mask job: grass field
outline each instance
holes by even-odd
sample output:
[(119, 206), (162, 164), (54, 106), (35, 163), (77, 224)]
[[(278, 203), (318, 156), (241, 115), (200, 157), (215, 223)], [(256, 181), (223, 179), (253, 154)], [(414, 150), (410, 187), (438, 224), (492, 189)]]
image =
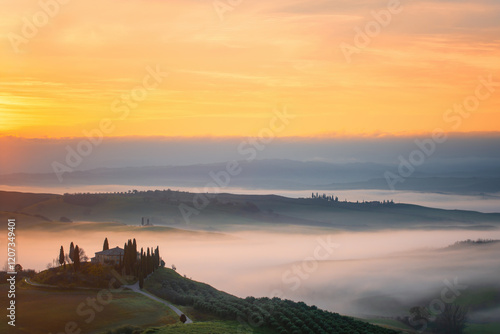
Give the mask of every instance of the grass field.
[(234, 321), (210, 321), (208, 322), (201, 322), (185, 325), (179, 324), (166, 326), (159, 328), (152, 328), (143, 332), (142, 334), (178, 334), (186, 333), (193, 334), (242, 334), (246, 333), (263, 334), (271, 334), (275, 332), (259, 328), (252, 328), (252, 331), (246, 330), (244, 326)]
[(464, 334), (496, 334), (500, 333), (500, 323), (492, 323), (490, 324), (468, 324), (464, 332)]
[[(129, 324), (145, 328), (153, 326), (180, 323), (177, 315), (167, 307), (139, 294), (129, 291), (112, 290), (111, 296), (103, 292), (98, 300), (98, 293), (102, 290), (60, 290), (25, 287), (18, 289), (16, 296), (16, 333), (37, 334), (58, 334), (65, 331), (65, 326), (70, 322), (75, 322), (74, 326), (82, 330), (81, 333), (97, 333)], [(8, 330), (6, 322), (2, 321), (0, 325), (0, 333), (14, 333)], [(7, 285), (1, 285), (0, 290), (1, 295), (7, 295)], [(88, 300), (95, 300), (97, 306), (95, 309), (87, 304)], [(102, 304), (98, 301), (107, 302), (110, 298), (109, 304)]]

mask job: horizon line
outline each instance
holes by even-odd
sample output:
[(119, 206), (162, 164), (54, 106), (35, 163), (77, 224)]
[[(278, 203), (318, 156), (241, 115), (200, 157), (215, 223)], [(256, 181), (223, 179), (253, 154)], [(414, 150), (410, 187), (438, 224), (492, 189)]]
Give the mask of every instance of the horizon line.
[[(340, 139), (395, 139), (430, 137), (434, 134), (432, 130), (427, 132), (401, 133), (383, 133), (379, 132), (369, 133), (350, 134), (334, 133), (310, 135), (275, 136), (273, 140), (317, 140)], [(148, 136), (142, 135), (118, 135), (114, 136), (110, 135), (104, 135), (102, 139), (131, 139), (146, 140), (150, 139), (169, 140), (195, 140), (199, 139), (220, 140), (226, 140), (248, 138), (259, 138), (259, 136), (221, 136), (207, 135), (185, 136), (152, 135)], [(462, 137), (465, 138), (475, 137), (477, 138), (496, 137), (500, 138), (500, 131), (477, 131), (459, 132), (453, 131), (449, 132), (443, 131), (446, 136), (458, 138)], [(75, 140), (89, 138), (83, 135), (79, 136), (64, 136), (60, 137), (42, 136), (32, 136), (4, 135), (0, 134), (0, 139), (42, 140)]]

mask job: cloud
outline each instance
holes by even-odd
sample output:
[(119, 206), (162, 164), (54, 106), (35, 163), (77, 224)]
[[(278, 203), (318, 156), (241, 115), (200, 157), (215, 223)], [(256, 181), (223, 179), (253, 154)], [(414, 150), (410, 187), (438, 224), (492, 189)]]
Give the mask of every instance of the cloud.
[[(448, 107), (470, 93), (479, 75), (498, 74), (500, 5), (493, 1), (455, 1), (401, 2), (404, 9), (356, 56), (352, 65), (347, 64), (339, 47), (340, 43), (353, 43), (357, 29), (373, 19), (371, 12), (385, 10), (387, 1), (255, 1), (242, 3), (225, 14), (225, 20), (221, 22), (210, 1), (130, 1), (117, 5), (116, 1), (104, 0), (98, 3), (91, 1), (67, 3), (27, 44), (21, 45), (23, 53), (16, 54), (5, 38), (0, 60), (6, 69), (1, 80), (6, 122), (0, 129), (1, 134), (30, 137), (44, 136), (63, 137), (80, 135), (81, 128), (111, 114), (110, 105), (113, 100), (133, 88), (142, 78), (146, 66), (157, 64), (170, 71), (170, 76), (113, 135), (128, 136), (132, 135), (219, 136), (251, 135), (261, 123), (239, 121), (278, 104), (289, 105), (302, 121), (289, 127), (283, 136), (309, 136), (335, 132), (357, 135), (364, 133), (428, 132), (441, 125), (437, 120)], [(42, 8), (30, 1), (9, 2), (0, 15), (0, 31), (5, 37), (10, 33), (22, 33), (23, 18), (29, 19)], [(475, 115), (475, 121), (465, 123), (461, 131), (494, 131), (498, 118), (498, 99), (492, 100)], [(222, 115), (219, 121), (194, 120), (191, 115)], [(12, 115), (31, 107), (32, 119), (18, 119)]]

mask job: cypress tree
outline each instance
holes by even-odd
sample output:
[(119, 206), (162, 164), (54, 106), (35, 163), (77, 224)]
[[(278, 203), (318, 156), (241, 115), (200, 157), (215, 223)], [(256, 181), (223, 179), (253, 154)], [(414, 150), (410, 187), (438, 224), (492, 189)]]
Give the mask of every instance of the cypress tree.
[(157, 269), (159, 268), (160, 260), (159, 250), (159, 246), (158, 245), (155, 251), (155, 268)]
[(143, 249), (144, 248), (141, 248), (140, 265), (140, 271), (141, 271), (144, 276), (146, 271), (145, 260), (145, 255)]
[(80, 266), (80, 259), (79, 248), (77, 244), (74, 249), (73, 259), (74, 265), (74, 270), (77, 272)]
[(154, 259), (153, 248), (151, 248), (150, 258), (149, 259), (149, 263), (150, 273), (154, 272)]
[(124, 246), (124, 253), (123, 264), (125, 269), (125, 273), (128, 274), (130, 273), (130, 262), (129, 255), (128, 255), (130, 250), (127, 243), (125, 243)]
[(128, 246), (129, 252), (128, 256), (129, 256), (130, 269), (131, 275), (134, 271), (134, 265), (135, 261), (134, 250), (134, 246), (131, 239), (129, 242)]
[(142, 272), (139, 272), (139, 285), (140, 289), (143, 289), (144, 283), (144, 276)]
[(61, 245), (59, 257), (59, 261), (60, 265), (63, 265), (63, 262), (65, 266), (65, 258), (64, 253), (63, 246)]
[(148, 246), (147, 250), (146, 259), (146, 275), (149, 275), (151, 272), (151, 266), (150, 259), (151, 261), (150, 250)]
[(136, 239), (134, 238), (132, 243), (133, 255), (133, 260), (132, 260), (134, 264), (137, 262), (137, 246)]
[(69, 257), (72, 262), (74, 262), (74, 250), (75, 248), (73, 242), (71, 242), (70, 247), (69, 253)]
[(108, 250), (109, 250), (109, 245), (107, 237), (106, 237), (104, 241), (103, 247), (103, 251)]

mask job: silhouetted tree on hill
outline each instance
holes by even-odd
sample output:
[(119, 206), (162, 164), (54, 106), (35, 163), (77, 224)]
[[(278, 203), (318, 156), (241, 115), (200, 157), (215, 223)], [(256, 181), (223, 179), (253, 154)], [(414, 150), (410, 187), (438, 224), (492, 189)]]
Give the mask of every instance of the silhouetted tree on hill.
[(466, 317), (468, 312), (468, 308), (454, 304), (446, 304), (443, 312), (436, 321), (437, 328), (439, 333), (448, 334), (461, 334), (465, 328)]
[(106, 237), (104, 241), (103, 247), (103, 251), (108, 250), (109, 250), (109, 245), (107, 237)]
[(76, 245), (74, 251), (73, 258), (73, 262), (74, 270), (77, 272), (80, 266), (80, 250), (78, 246), (79, 245)]
[(60, 265), (65, 265), (65, 257), (64, 252), (62, 244), (60, 248), (59, 261)]
[(70, 247), (69, 253), (69, 257), (72, 262), (74, 262), (74, 252), (75, 248), (73, 242), (71, 242)]
[(143, 289), (144, 283), (144, 276), (141, 270), (139, 273), (139, 285), (140, 289)]

